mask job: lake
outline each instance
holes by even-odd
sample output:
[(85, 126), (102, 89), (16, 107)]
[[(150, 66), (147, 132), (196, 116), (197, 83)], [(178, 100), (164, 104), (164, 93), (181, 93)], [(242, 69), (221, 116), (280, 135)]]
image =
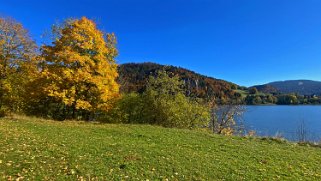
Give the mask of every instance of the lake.
[(299, 126), (301, 126), (303, 121), (308, 133), (307, 136), (308, 140), (313, 141), (321, 141), (321, 106), (315, 106), (305, 105), (303, 106), (246, 106), (246, 111), (243, 117), (245, 124), (247, 130), (255, 130), (257, 135), (262, 136), (272, 136), (281, 135), (285, 138), (289, 140), (295, 141), (298, 137), (297, 131)]

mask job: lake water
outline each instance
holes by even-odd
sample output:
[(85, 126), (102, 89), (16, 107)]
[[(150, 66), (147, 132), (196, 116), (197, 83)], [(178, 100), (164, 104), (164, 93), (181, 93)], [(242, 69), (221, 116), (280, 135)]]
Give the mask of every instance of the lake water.
[(307, 136), (308, 140), (313, 141), (321, 141), (321, 106), (246, 106), (246, 111), (244, 114), (244, 119), (245, 125), (247, 130), (255, 130), (257, 135), (262, 136), (272, 136), (281, 135), (285, 138), (289, 140), (297, 140), (298, 137), (297, 134), (298, 127), (304, 122), (306, 129), (308, 133)]

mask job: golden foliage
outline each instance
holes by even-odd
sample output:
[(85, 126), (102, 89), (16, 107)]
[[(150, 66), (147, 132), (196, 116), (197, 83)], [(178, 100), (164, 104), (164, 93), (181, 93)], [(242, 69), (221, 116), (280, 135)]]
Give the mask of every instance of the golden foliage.
[(19, 111), (23, 103), (22, 96), (24, 91), (24, 87), (29, 77), (29, 71), (35, 70), (36, 48), (36, 44), (30, 38), (27, 30), (19, 23), (12, 19), (8, 18), (4, 18), (0, 17), (0, 109), (6, 107), (11, 110)]
[(43, 87), (42, 88), (46, 95), (52, 97), (70, 107), (77, 110), (86, 110), (90, 111), (101, 110), (108, 110), (111, 106), (111, 101), (119, 95), (119, 86), (116, 81), (118, 75), (117, 68), (114, 58), (117, 54), (115, 46), (115, 36), (111, 34), (106, 35), (106, 41), (103, 32), (99, 31), (93, 21), (84, 17), (78, 20), (72, 20), (65, 24), (61, 29), (60, 34), (51, 45), (42, 46), (42, 57), (44, 62), (41, 74)]

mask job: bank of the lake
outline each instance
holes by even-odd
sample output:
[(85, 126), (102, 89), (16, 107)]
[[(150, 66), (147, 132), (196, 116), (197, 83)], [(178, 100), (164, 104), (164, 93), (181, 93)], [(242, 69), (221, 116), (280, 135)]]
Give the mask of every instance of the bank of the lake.
[(255, 130), (259, 136), (270, 136), (281, 135), (290, 140), (296, 140), (298, 127), (304, 123), (305, 127), (308, 132), (308, 139), (311, 141), (320, 141), (321, 137), (321, 105), (262, 105), (258, 106), (246, 106), (246, 111), (244, 115), (244, 119), (245, 123), (247, 129)]

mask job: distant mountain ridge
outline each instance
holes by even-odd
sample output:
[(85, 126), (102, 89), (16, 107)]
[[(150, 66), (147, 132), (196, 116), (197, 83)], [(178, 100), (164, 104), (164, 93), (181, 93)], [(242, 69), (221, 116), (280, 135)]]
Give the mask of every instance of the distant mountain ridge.
[(148, 62), (144, 63), (128, 63), (119, 65), (118, 69), (119, 75), (119, 79), (118, 81), (121, 86), (121, 92), (125, 93), (134, 92), (142, 92), (144, 91), (147, 80), (150, 75), (155, 75), (156, 71), (161, 70), (165, 70), (171, 74), (179, 76), (185, 83), (186, 92), (187, 96), (209, 99), (213, 98), (217, 101), (227, 101), (234, 100), (241, 96), (235, 91), (239, 88), (247, 89), (245, 87), (241, 87), (233, 83), (223, 80), (217, 79), (199, 74), (190, 70), (184, 68), (167, 65), (162, 65), (155, 63)]
[(268, 84), (252, 86), (257, 88), (260, 92), (269, 93), (279, 93), (283, 94), (296, 93), (300, 95), (321, 95), (321, 81), (305, 80), (289, 80), (285, 81), (279, 81), (268, 83)]
[[(271, 104), (289, 105), (296, 104), (321, 104), (321, 81), (301, 80), (280, 81), (268, 83), (268, 84), (254, 86), (249, 88), (237, 85), (231, 82), (206, 76), (184, 68), (168, 65), (162, 65), (155, 63), (148, 62), (144, 63), (128, 63), (119, 65), (118, 70), (119, 74), (118, 81), (120, 85), (120, 91), (123, 93), (128, 93), (135, 92), (140, 93), (144, 92), (149, 76), (156, 76), (156, 72), (159, 70), (164, 70), (168, 72), (170, 76), (177, 75), (184, 83), (184, 88), (186, 96), (194, 98), (201, 98), (207, 101), (214, 101), (217, 105), (232, 104), (246, 104), (250, 105)], [(259, 91), (252, 91), (254, 87)], [(295, 93), (299, 95), (290, 94)]]

